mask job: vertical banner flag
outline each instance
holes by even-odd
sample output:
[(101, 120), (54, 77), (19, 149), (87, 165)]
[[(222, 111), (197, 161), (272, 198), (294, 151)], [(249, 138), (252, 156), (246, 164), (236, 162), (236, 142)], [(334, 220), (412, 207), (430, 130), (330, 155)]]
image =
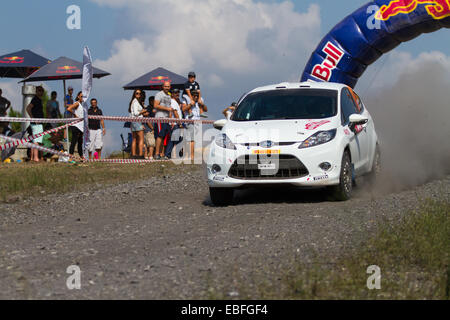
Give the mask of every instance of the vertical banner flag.
[(84, 123), (83, 146), (83, 153), (85, 158), (89, 157), (88, 156), (87, 144), (89, 141), (88, 116), (88, 100), (91, 92), (92, 86), (93, 72), (92, 61), (90, 52), (89, 48), (85, 45), (83, 52), (83, 64), (82, 87), (83, 100), (84, 118)]

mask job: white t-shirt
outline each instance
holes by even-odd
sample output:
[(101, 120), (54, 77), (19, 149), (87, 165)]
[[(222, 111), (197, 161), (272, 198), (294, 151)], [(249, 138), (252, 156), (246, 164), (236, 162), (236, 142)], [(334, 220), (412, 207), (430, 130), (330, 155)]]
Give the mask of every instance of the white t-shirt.
[[(155, 97), (155, 101), (159, 101), (159, 103), (161, 106), (168, 107), (170, 108), (172, 103), (171, 102), (172, 99), (170, 95), (164, 93), (164, 91), (161, 91), (157, 93)], [(166, 111), (158, 110), (158, 108), (155, 114), (155, 118), (168, 118), (169, 116), (169, 111)]]
[[(74, 110), (74, 118), (79, 118), (83, 119), (84, 117), (84, 109), (82, 105), (78, 102), (75, 103), (78, 103), (78, 107)], [(77, 127), (80, 131), (84, 132), (84, 121), (81, 121), (74, 125), (71, 126)]]
[(143, 108), (142, 106), (136, 98), (134, 98), (131, 107), (130, 117), (137, 117), (142, 118), (143, 116), (143, 115), (139, 113), (142, 112)]
[(171, 107), (177, 111), (178, 115), (178, 119), (182, 119), (182, 114), (181, 109), (178, 103), (175, 99), (172, 99), (171, 102)]
[[(197, 102), (190, 110), (191, 110), (191, 114), (189, 113), (189, 109), (185, 112), (186, 118), (186, 119), (195, 120), (200, 120), (200, 108)], [(184, 104), (185, 102), (188, 106), (190, 102), (190, 100), (189, 98), (186, 94), (184, 97)], [(204, 99), (200, 97), (200, 101), (204, 104), (205, 104)], [(192, 117), (189, 116), (192, 115)]]

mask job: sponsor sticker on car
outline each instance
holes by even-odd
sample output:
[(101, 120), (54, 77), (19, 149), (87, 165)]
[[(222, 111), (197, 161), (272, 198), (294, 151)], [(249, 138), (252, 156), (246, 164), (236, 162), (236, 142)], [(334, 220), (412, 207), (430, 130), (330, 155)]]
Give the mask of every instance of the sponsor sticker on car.
[(268, 149), (270, 150), (253, 150), (252, 153), (255, 154), (281, 154), (281, 150), (272, 150)]
[(261, 170), (276, 170), (277, 168), (275, 163), (265, 163), (263, 164), (258, 164), (258, 169)]
[(314, 179), (313, 177), (314, 181), (319, 181), (328, 179), (329, 177), (328, 175), (324, 175), (322, 176), (314, 177)]

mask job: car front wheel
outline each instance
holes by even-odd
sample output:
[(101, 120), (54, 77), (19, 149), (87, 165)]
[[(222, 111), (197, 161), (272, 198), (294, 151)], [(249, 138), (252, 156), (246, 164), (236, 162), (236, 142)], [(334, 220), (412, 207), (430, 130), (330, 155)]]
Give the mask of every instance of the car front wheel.
[(234, 190), (230, 188), (210, 188), (210, 196), (212, 203), (216, 206), (226, 206), (232, 203), (234, 194)]
[(353, 187), (352, 176), (352, 166), (349, 154), (346, 150), (343, 156), (341, 165), (340, 180), (338, 185), (333, 187), (333, 192), (334, 198), (338, 201), (345, 201), (350, 199), (351, 197)]

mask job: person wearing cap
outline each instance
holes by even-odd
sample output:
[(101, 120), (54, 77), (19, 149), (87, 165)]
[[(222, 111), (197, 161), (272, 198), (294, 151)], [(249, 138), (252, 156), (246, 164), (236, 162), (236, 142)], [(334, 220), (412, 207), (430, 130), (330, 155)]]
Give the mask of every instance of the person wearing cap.
[(196, 80), (196, 76), (195, 72), (191, 71), (188, 75), (188, 80), (184, 85), (184, 91), (183, 98), (186, 102), (186, 104), (192, 103), (190, 102), (193, 101), (192, 95), (192, 91), (194, 91), (194, 90), (198, 92), (200, 101), (201, 101), (201, 97), (200, 86), (198, 82)]
[(236, 101), (235, 103), (234, 101), (231, 105), (223, 110), (223, 113), (227, 119), (229, 119), (234, 111), (237, 105)]
[[(194, 120), (201, 120), (201, 114), (208, 111), (207, 107), (204, 103), (204, 100), (200, 101), (200, 97), (198, 91), (192, 91), (192, 98), (193, 98), (192, 102), (183, 106), (183, 112), (185, 112), (187, 119)], [(190, 143), (191, 160), (194, 161), (194, 157), (195, 147), (194, 143), (195, 141), (195, 137), (201, 133), (201, 123), (189, 123), (186, 127), (185, 136), (185, 140)]]

